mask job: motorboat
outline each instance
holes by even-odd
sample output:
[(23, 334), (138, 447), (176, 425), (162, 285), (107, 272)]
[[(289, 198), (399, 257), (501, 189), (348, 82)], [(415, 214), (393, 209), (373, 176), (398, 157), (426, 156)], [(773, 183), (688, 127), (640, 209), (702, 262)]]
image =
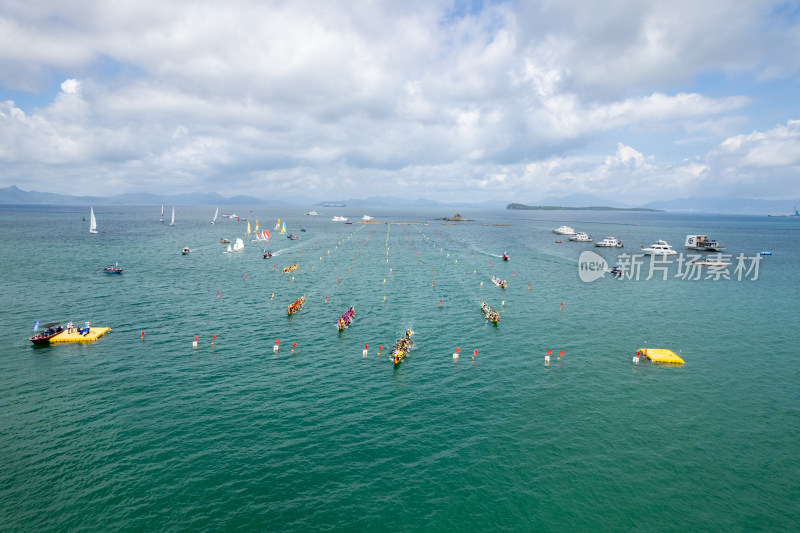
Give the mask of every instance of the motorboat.
[(582, 232), (578, 232), (573, 236), (569, 237), (570, 242), (571, 241), (580, 242), (592, 242), (592, 238), (591, 237), (588, 233)]
[(223, 238), (219, 241), (221, 242), (219, 243), (226, 244), (230, 243), (230, 240)]
[(348, 220), (346, 217), (340, 216), (334, 216), (332, 219), (332, 221), (345, 222)]
[(321, 214), (316, 211), (317, 210), (313, 210), (311, 211), (306, 213), (307, 216), (318, 216)]
[(362, 218), (362, 221), (369, 221), (373, 220), (373, 217), (370, 216), (365, 214)]
[(617, 238), (611, 236), (607, 236), (602, 240), (595, 243), (595, 247), (619, 247), (619, 248), (623, 247), (622, 241)]
[(298, 237), (296, 234), (292, 233), (287, 235), (287, 238), (291, 240), (295, 240), (299, 238)]
[(496, 276), (492, 276), (492, 282), (496, 285), (501, 288), (505, 288), (507, 284), (506, 280), (502, 280)]
[(691, 264), (700, 266), (717, 267), (726, 267), (731, 265), (731, 263), (723, 261), (721, 259), (717, 259), (717, 260), (707, 257), (701, 260), (694, 260)]
[(190, 250), (188, 246), (182, 249), (182, 254), (184, 255), (188, 255), (190, 252)]
[(504, 251), (501, 257), (502, 260), (507, 261), (510, 259), (506, 251)]
[(709, 252), (716, 252), (724, 249), (724, 246), (720, 243), (711, 239), (707, 236), (703, 235), (687, 235), (686, 237), (685, 246), (690, 249)]
[(481, 306), (481, 310), (487, 319), (488, 319), (492, 322), (497, 323), (499, 319), (499, 313), (489, 306), (486, 302), (482, 302)]
[(617, 265), (609, 271), (611, 274), (618, 278), (622, 276), (624, 273), (624, 269), (623, 271), (622, 265)]
[(120, 268), (117, 260), (114, 265), (110, 265), (105, 267), (103, 271), (104, 273), (115, 274), (121, 274), (123, 270), (121, 266)]
[(642, 252), (647, 255), (674, 255), (678, 253), (665, 241), (663, 240), (658, 240), (647, 248), (642, 247)]
[(562, 225), (562, 226), (558, 228), (553, 230), (554, 233), (562, 235), (575, 235), (576, 233), (574, 229), (568, 226), (564, 225)]
[(28, 339), (36, 345), (48, 344), (50, 340), (64, 331), (64, 328), (57, 322), (56, 322), (43, 325), (43, 331), (32, 336)]

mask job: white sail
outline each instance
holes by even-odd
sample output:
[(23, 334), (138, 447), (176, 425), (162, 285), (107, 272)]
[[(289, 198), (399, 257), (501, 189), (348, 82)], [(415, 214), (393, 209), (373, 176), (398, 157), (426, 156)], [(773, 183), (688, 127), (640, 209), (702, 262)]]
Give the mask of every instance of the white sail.
[(215, 212), (215, 214), (211, 223), (214, 224), (218, 216), (219, 209), (217, 208)]
[(238, 251), (243, 249), (244, 247), (244, 243), (242, 239), (241, 238), (237, 238), (233, 247), (233, 251)]
[(96, 234), (98, 233), (96, 220), (94, 214), (93, 209), (90, 205), (90, 226), (89, 230), (91, 234)]
[(170, 226), (174, 226), (175, 222), (175, 210), (173, 206), (172, 211), (172, 215), (171, 219)]
[(162, 203), (161, 209), (161, 213), (160, 222), (164, 223), (164, 206)]

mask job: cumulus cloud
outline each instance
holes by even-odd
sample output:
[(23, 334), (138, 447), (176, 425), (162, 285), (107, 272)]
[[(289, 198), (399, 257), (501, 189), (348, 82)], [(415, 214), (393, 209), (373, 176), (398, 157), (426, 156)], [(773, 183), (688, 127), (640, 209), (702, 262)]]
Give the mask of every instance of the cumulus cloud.
[[(773, 18), (774, 2), (748, 2), (733, 9), (725, 2), (652, 1), (490, 3), (464, 14), (450, 1), (334, 3), (315, 0), (221, 3), (201, 0), (188, 5), (150, 0), (76, 4), (9, 2), (0, 18), (0, 99), (3, 89), (44, 93), (61, 83), (45, 105), (34, 107), (8, 100), (0, 106), (0, 184), (45, 188), (52, 176), (72, 176), (75, 182), (107, 174), (108, 193), (128, 188), (238, 191), (285, 187), (287, 175), (319, 196), (385, 194), (402, 189), (454, 199), (493, 196), (502, 200), (520, 190), (565, 194), (576, 191), (641, 200), (688, 190), (692, 180), (735, 180), (758, 169), (797, 167), (794, 122), (752, 138), (741, 133), (756, 98), (733, 90), (706, 94), (692, 80), (710, 71), (774, 80), (796, 73), (798, 58), (784, 50), (798, 39), (797, 24)], [(664, 138), (664, 149), (646, 154), (630, 134)], [(684, 153), (709, 143), (719, 145), (712, 153)], [(668, 153), (679, 145), (680, 158)]]

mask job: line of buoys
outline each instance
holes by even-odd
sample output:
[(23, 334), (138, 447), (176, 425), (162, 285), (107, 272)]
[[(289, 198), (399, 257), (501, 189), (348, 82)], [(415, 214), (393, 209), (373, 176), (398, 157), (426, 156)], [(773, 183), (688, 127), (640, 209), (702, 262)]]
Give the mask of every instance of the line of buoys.
[(275, 344), (273, 347), (273, 351), (276, 353), (278, 352), (279, 348), (279, 341), (280, 340), (276, 339)]

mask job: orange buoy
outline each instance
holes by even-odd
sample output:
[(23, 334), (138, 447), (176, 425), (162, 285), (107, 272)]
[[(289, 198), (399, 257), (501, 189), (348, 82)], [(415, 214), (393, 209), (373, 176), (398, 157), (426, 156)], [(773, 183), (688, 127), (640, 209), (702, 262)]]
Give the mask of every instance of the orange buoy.
[(294, 349), (297, 345), (297, 344), (295, 341), (292, 346), (291, 353), (294, 353)]
[(363, 353), (362, 351), (364, 357), (367, 357), (368, 353), (368, 346), (369, 345), (365, 344), (365, 349), (364, 347)]
[(459, 357), (460, 352), (460, 348), (458, 346), (455, 353), (453, 353), (453, 359), (458, 359)]
[(216, 338), (216, 334), (214, 334), (213, 333), (212, 340), (211, 344), (214, 345)]
[(276, 339), (275, 344), (273, 348), (274, 352), (276, 352), (277, 353), (279, 349), (279, 341), (280, 340)]
[(143, 341), (144, 337), (144, 331), (141, 331), (141, 338)]
[(194, 336), (193, 344), (193, 348), (197, 349), (197, 336)]

